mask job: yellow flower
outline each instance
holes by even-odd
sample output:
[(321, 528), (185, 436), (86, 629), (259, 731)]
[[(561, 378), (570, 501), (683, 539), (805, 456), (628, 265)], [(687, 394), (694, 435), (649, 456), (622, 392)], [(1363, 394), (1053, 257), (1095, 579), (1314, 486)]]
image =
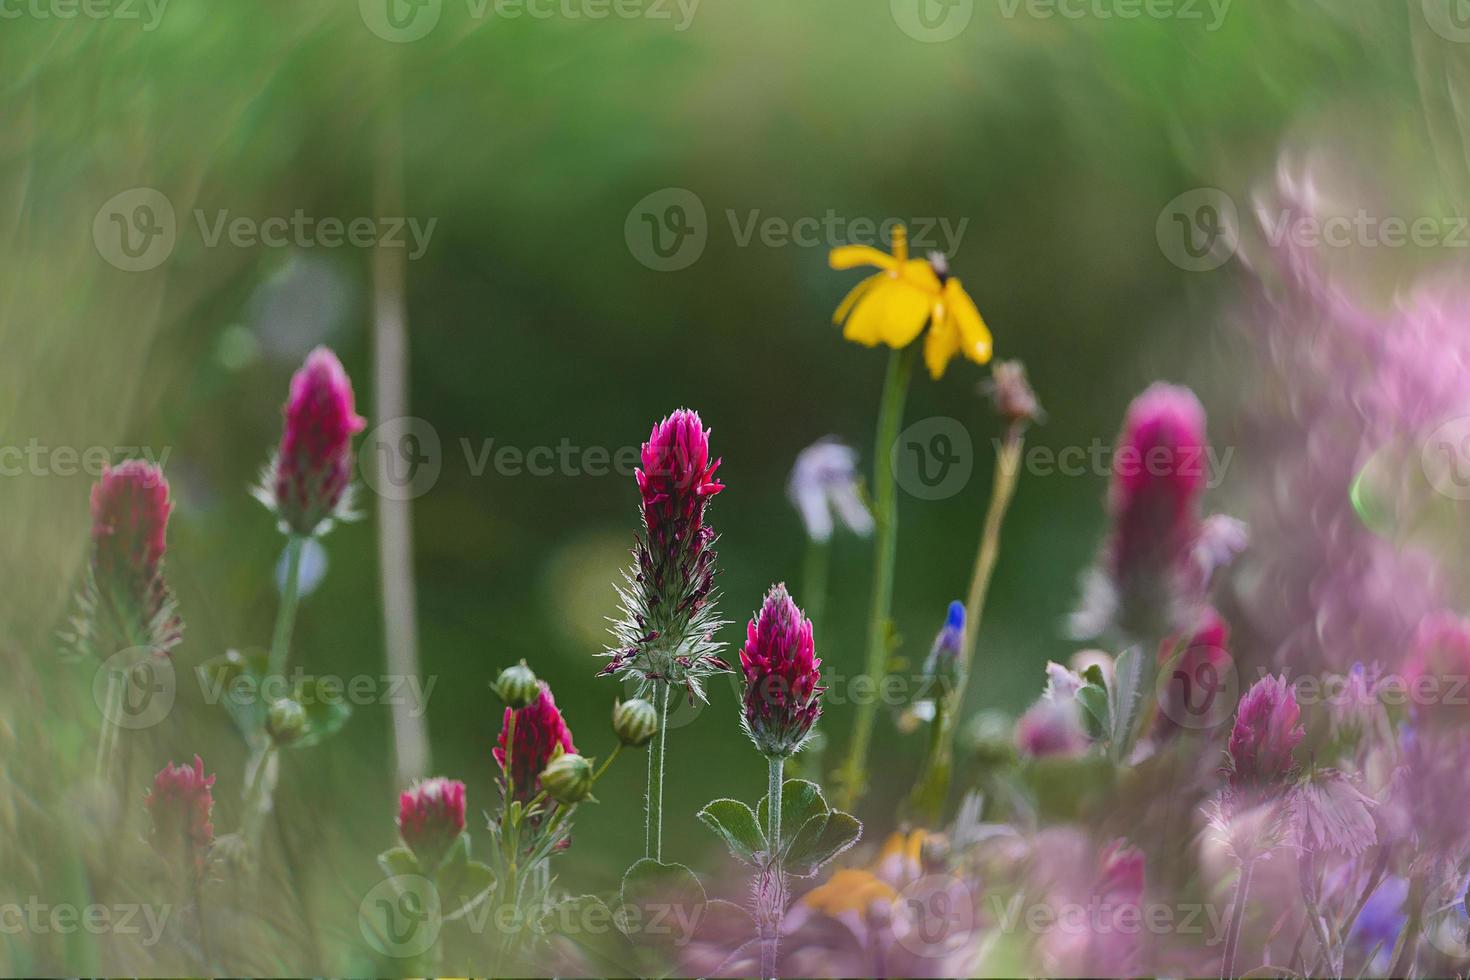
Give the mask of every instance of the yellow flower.
[(886, 906), (897, 900), (900, 889), (922, 876), (922, 850), (928, 835), (921, 829), (907, 834), (896, 832), (889, 837), (873, 865), (869, 869), (849, 868), (838, 870), (829, 881), (810, 890), (802, 899), (802, 904), (814, 911), (836, 919), (846, 913), (855, 913), (860, 919), (865, 918), (874, 904)]
[(871, 265), (882, 270), (857, 284), (834, 313), (834, 322), (844, 326), (844, 338), (872, 347), (882, 342), (897, 350), (913, 342), (927, 323), (931, 326), (925, 339), (924, 358), (932, 377), (939, 380), (953, 356), (961, 353), (979, 365), (989, 362), (992, 352), (992, 337), (975, 304), (957, 279), (949, 275), (942, 259), (909, 259), (905, 227), (898, 225), (892, 233), (892, 256), (870, 246), (845, 246), (834, 249), (830, 256), (831, 268), (842, 270)]

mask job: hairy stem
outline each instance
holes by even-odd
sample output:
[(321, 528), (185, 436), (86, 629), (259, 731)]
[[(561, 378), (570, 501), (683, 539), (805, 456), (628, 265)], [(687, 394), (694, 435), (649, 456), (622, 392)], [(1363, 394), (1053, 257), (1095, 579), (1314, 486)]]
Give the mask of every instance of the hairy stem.
[(954, 728), (961, 709), (975, 651), (989, 587), (998, 558), (1004, 518), (1014, 497), (1020, 471), (1020, 459), (1024, 442), (1019, 425), (1012, 425), (998, 450), (990, 500), (984, 523), (966, 602), (965, 626), (956, 680), (952, 690), (936, 693), (936, 711), (932, 726), (930, 748), (920, 778), (911, 797), (911, 804), (917, 816), (933, 826), (937, 823), (948, 795), (953, 764)]
[(669, 693), (669, 684), (656, 681), (655, 696), (659, 717), (659, 727), (657, 737), (650, 743), (648, 781), (646, 801), (645, 856), (658, 861), (662, 861), (662, 803)]
[(768, 907), (762, 910), (765, 920), (762, 925), (761, 957), (763, 978), (775, 978), (779, 938), (785, 903), (784, 875), (781, 859), (781, 819), (784, 759), (777, 757), (768, 757), (768, 812), (767, 816), (768, 866), (762, 873), (770, 875), (773, 889)]
[[(899, 432), (915, 354), (915, 344), (893, 352), (890, 357), (881, 398), (874, 454), (874, 509), (875, 533), (874, 568), (865, 671), (874, 684), (880, 684), (885, 673), (889, 652), (892, 596), (897, 534), (896, 486), (892, 463), (893, 448)], [(841, 776), (839, 808), (852, 809), (865, 790), (867, 778), (867, 756), (874, 726), (877, 707), (876, 699), (867, 699), (858, 706), (848, 755)]]
[(1243, 925), (1244, 913), (1254, 867), (1254, 860), (1244, 862), (1241, 868), (1227, 926), (1226, 945), (1223, 953), (1221, 975), (1223, 980), (1235, 977), (1236, 958)]
[(289, 653), (289, 649), (299, 597), (300, 567), (305, 537), (293, 534), (288, 537), (286, 547), (286, 572), (268, 660), (268, 675), (279, 676), (285, 674)]

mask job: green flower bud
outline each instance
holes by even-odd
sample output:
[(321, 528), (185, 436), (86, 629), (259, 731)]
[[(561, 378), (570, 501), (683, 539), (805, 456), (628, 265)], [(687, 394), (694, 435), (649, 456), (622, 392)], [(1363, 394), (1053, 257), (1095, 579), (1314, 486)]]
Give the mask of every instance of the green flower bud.
[(591, 762), (578, 754), (561, 752), (552, 759), (540, 775), (540, 786), (557, 802), (565, 804), (575, 804), (591, 798), (591, 791), (593, 783), (593, 770)]
[(539, 681), (523, 659), (518, 665), (507, 668), (502, 671), (494, 685), (497, 694), (510, 708), (519, 710), (535, 700), (539, 692)]
[(299, 702), (289, 698), (283, 698), (272, 703), (268, 709), (267, 720), (267, 730), (277, 744), (288, 745), (297, 741), (308, 731), (309, 723), (305, 710)]
[(624, 745), (638, 747), (647, 744), (659, 730), (657, 710), (649, 701), (642, 699), (634, 699), (626, 702), (619, 701), (615, 705), (612, 718), (614, 732)]

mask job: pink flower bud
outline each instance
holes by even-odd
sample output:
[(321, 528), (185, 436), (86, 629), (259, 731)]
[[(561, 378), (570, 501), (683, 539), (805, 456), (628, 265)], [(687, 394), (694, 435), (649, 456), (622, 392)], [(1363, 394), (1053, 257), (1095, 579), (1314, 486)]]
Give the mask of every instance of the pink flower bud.
[(746, 645), (740, 650), (740, 662), (744, 676), (743, 726), (760, 751), (771, 757), (786, 757), (798, 751), (821, 713), (820, 659), (815, 658), (812, 625), (790, 597), (782, 583), (770, 589), (760, 610), (748, 624)]
[(1017, 750), (1023, 757), (1040, 758), (1052, 756), (1075, 757), (1083, 755), (1091, 744), (1083, 727), (1078, 703), (1073, 698), (1059, 699), (1044, 697), (1039, 700), (1018, 719), (1015, 726), (1015, 743)]
[(404, 844), (414, 853), (423, 869), (431, 872), (438, 866), (465, 828), (465, 787), (462, 782), (441, 777), (419, 781), (400, 795), (398, 829)]
[(188, 857), (194, 868), (202, 869), (213, 839), (211, 816), (213, 801), (211, 788), (215, 780), (215, 775), (205, 776), (201, 758), (196, 754), (192, 767), (168, 764), (156, 774), (152, 788), (145, 798), (145, 805), (152, 820), (151, 842), (156, 850), (168, 860), (182, 853)]
[(1420, 725), (1464, 725), (1470, 717), (1466, 691), (1470, 691), (1470, 621), (1451, 613), (1440, 613), (1425, 618), (1418, 627), (1403, 673), (1413, 719)]
[(172, 508), (167, 481), (158, 467), (140, 460), (130, 460), (104, 470), (90, 497), (92, 543), (89, 582), (83, 598), (84, 615), (78, 625), (79, 636), (104, 657), (131, 647), (151, 646), (156, 653), (165, 653), (177, 643), (183, 626), (175, 612), (175, 603), (163, 576), (167, 523)]
[(1255, 683), (1240, 701), (1236, 720), (1229, 739), (1227, 771), (1232, 788), (1275, 788), (1286, 782), (1296, 772), (1293, 752), (1306, 733), (1299, 721), (1300, 711), (1294, 692), (1284, 676), (1267, 676)]
[(536, 698), (522, 709), (505, 708), (503, 725), (493, 756), (504, 771), (506, 763), (506, 749), (514, 716), (514, 732), (510, 766), (514, 792), (513, 799), (528, 803), (540, 790), (539, 777), (558, 749), (570, 753), (576, 752), (571, 733), (555, 703), (549, 687), (542, 683)]
[(355, 412), (352, 384), (334, 353), (324, 346), (314, 349), (292, 378), (281, 442), (266, 477), (262, 498), (275, 512), (286, 530), (292, 534), (306, 536), (328, 528), (331, 518), (343, 519), (349, 507), (348, 493), (353, 465), (351, 438), (365, 427), (365, 420)]

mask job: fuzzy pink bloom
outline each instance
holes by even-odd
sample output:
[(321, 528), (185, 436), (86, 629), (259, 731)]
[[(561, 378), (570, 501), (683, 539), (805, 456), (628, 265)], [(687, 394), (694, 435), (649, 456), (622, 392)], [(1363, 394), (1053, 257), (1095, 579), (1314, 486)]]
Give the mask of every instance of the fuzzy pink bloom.
[(1295, 769), (1293, 752), (1306, 733), (1300, 722), (1300, 710), (1293, 691), (1284, 676), (1267, 676), (1256, 682), (1241, 699), (1228, 744), (1229, 759), (1227, 769), (1232, 788), (1259, 788), (1279, 785), (1291, 777)]
[(641, 691), (660, 684), (685, 687), (691, 700), (702, 695), (701, 681), (710, 674), (726, 672), (730, 666), (717, 656), (719, 646), (712, 637), (721, 625), (715, 610), (715, 531), (704, 522), (708, 502), (725, 487), (715, 477), (720, 461), (711, 459), (709, 435), (696, 411), (681, 408), (654, 426), (641, 451), (641, 468), (636, 471), (644, 533), (634, 549), (635, 564), (621, 593), (624, 615), (614, 628), (619, 645), (605, 654), (610, 659), (599, 675), (619, 674), (639, 682)]
[(291, 533), (304, 536), (314, 533), (322, 523), (338, 514), (351, 480), (353, 464), (351, 438), (365, 427), (366, 421), (355, 412), (352, 384), (333, 351), (319, 346), (309, 354), (303, 366), (293, 376), (284, 412), (285, 420), (282, 438), (268, 477), (270, 504)]
[(1403, 679), (1412, 717), (1421, 725), (1444, 724), (1464, 724), (1470, 720), (1470, 648), (1470, 621), (1452, 613), (1439, 613), (1425, 618), (1416, 631), (1409, 656), (1404, 666)]
[(415, 855), (424, 869), (431, 871), (438, 866), (465, 828), (465, 786), (462, 782), (441, 777), (419, 781), (400, 795), (398, 823), (399, 834), (404, 843)]
[(1297, 846), (1308, 852), (1317, 853), (1336, 851), (1351, 857), (1359, 855), (1377, 842), (1377, 831), (1370, 808), (1376, 805), (1375, 801), (1360, 791), (1346, 774), (1337, 769), (1316, 769), (1292, 790), (1288, 801)]
[(164, 653), (177, 643), (182, 625), (175, 614), (174, 601), (163, 576), (167, 524), (172, 508), (168, 483), (159, 467), (141, 460), (130, 460), (105, 469), (90, 495), (91, 535), (90, 584), (84, 598), (84, 615), (78, 631), (104, 656), (135, 646), (152, 646), (157, 653)]
[(1085, 586), (1084, 607), (1073, 621), (1078, 635), (1096, 635), (1112, 628), (1134, 637), (1157, 637), (1180, 627), (1195, 596), (1199, 578), (1194, 550), (1201, 533), (1200, 498), (1206, 485), (1208, 461), (1204, 409), (1190, 389), (1157, 382), (1137, 397), (1129, 407), (1114, 452), (1108, 507), (1111, 530), (1094, 574)]
[(540, 792), (539, 776), (558, 749), (571, 753), (576, 752), (571, 733), (555, 703), (550, 689), (543, 683), (535, 700), (519, 710), (505, 709), (503, 724), (493, 756), (503, 771), (512, 716), (514, 719), (514, 742), (511, 753), (511, 774), (514, 786), (513, 799), (528, 802)]
[(197, 869), (202, 867), (213, 840), (211, 817), (213, 802), (211, 788), (215, 780), (215, 775), (205, 776), (201, 758), (196, 754), (192, 767), (168, 764), (156, 774), (152, 788), (144, 799), (152, 821), (151, 841), (155, 849), (166, 858), (171, 858), (183, 852)]
[(1067, 826), (1041, 830), (1034, 842), (1029, 881), (1042, 904), (1057, 918), (1036, 936), (1041, 975), (1079, 977), (1133, 976), (1154, 971), (1143, 969), (1145, 929), (1138, 927), (1145, 910), (1145, 860), (1142, 851), (1119, 838), (1101, 845), (1083, 832)]
[(1015, 746), (1022, 756), (1037, 758), (1052, 756), (1075, 757), (1087, 752), (1090, 742), (1082, 727), (1079, 706), (1073, 699), (1053, 699), (1044, 697), (1039, 700), (1018, 719), (1015, 726)]
[(742, 722), (747, 733), (764, 755), (783, 758), (798, 751), (821, 712), (820, 659), (815, 657), (812, 625), (790, 597), (783, 583), (771, 587), (759, 612), (748, 622), (746, 642), (739, 655), (744, 681)]

